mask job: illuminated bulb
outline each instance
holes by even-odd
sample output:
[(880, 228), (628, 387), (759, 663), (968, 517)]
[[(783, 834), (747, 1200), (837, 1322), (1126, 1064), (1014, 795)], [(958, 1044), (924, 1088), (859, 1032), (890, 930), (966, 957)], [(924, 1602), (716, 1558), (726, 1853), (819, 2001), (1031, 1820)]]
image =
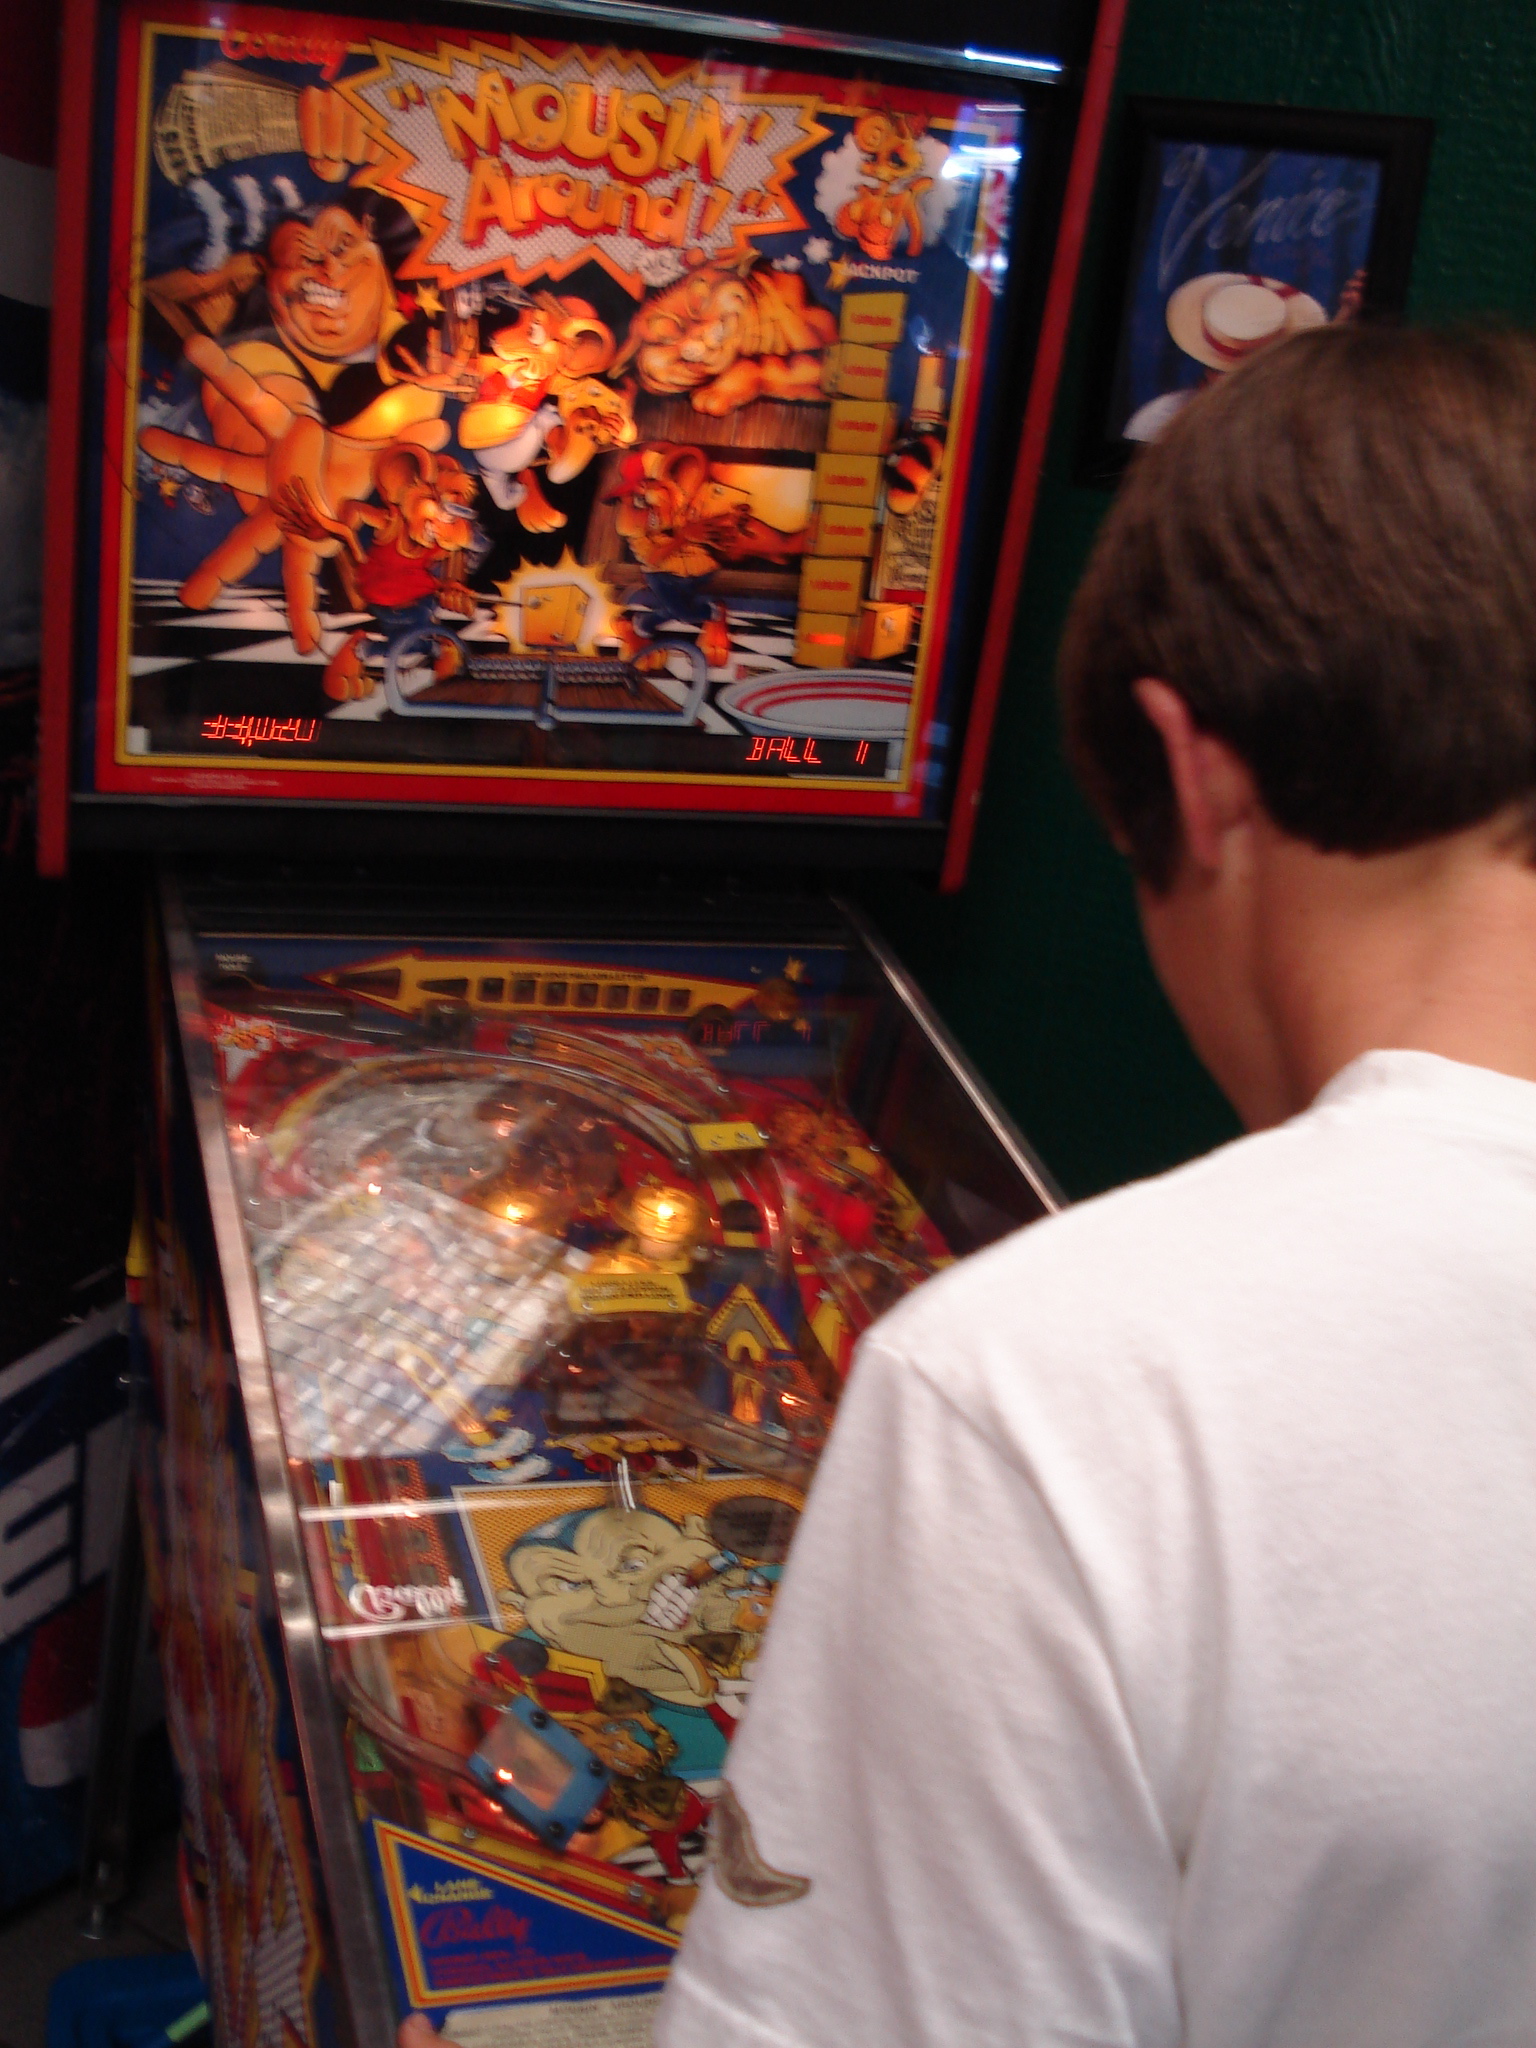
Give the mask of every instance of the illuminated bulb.
[(673, 1256), (689, 1243), (695, 1234), (699, 1213), (699, 1203), (695, 1197), (678, 1189), (653, 1185), (637, 1188), (630, 1203), (630, 1217), (641, 1253), (648, 1258), (664, 1259)]
[(381, 1184), (370, 1182), (367, 1186), (369, 1194), (373, 1196), (377, 1196), (381, 1194), (382, 1190)]
[(731, 1413), (734, 1420), (752, 1426), (760, 1425), (762, 1418), (762, 1391), (750, 1378), (739, 1376), (733, 1394)]

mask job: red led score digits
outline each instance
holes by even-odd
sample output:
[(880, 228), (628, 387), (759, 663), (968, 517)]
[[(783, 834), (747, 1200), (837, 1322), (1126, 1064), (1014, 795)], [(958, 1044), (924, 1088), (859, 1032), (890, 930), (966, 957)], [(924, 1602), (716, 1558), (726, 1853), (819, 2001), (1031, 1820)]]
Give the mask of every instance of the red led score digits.
[[(827, 763), (818, 751), (816, 738), (797, 736), (773, 737), (759, 736), (752, 740), (744, 759), (746, 765), (766, 766), (770, 765), (826, 767)], [(853, 760), (855, 766), (863, 766), (869, 758), (871, 743), (862, 739), (854, 745)]]
[(745, 758), (748, 764), (778, 762), (787, 765), (825, 765), (817, 753), (814, 738), (777, 737), (770, 738), (760, 736), (754, 739)]
[(258, 744), (302, 745), (310, 743), (316, 738), (320, 721), (315, 719), (244, 716), (234, 717), (220, 714), (202, 721), (201, 735), (204, 740), (227, 741), (248, 747)]

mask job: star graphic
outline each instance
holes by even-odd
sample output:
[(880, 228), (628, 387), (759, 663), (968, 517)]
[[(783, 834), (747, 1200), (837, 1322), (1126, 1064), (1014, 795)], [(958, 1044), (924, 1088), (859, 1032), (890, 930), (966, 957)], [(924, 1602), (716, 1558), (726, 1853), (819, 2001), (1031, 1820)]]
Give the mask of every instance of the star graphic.
[(828, 274), (828, 288), (833, 291), (843, 291), (849, 281), (850, 265), (849, 259), (837, 258), (830, 263)]
[(443, 310), (442, 302), (433, 288), (425, 283), (417, 286), (415, 296), (419, 310), (433, 317), (441, 316)]

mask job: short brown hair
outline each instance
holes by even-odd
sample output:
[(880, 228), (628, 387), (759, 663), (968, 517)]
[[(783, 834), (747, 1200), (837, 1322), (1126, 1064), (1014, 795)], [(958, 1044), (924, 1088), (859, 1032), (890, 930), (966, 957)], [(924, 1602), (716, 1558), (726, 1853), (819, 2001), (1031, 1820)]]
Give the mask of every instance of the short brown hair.
[(1069, 754), (1085, 790), (1151, 887), (1167, 884), (1178, 859), (1177, 822), (1162, 744), (1131, 694), (1138, 678), (1160, 677), (1183, 697), (1199, 727), (1230, 744), (1252, 770), (1265, 808), (1280, 828), (1325, 850), (1369, 854), (1411, 845), (1479, 822), (1523, 798), (1536, 809), (1536, 341), (1513, 333), (1335, 326), (1295, 336), (1199, 395), (1136, 460), (1102, 530), (1068, 618), (1058, 669)]

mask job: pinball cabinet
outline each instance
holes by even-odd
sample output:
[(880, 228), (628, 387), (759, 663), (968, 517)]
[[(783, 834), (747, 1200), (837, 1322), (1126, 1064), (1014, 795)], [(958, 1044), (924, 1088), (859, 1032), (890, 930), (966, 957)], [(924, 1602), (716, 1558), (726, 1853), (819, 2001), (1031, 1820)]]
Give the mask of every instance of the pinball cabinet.
[(708, 1817), (854, 1343), (876, 1316), (942, 1266), (1055, 1206), (1051, 1183), (883, 944), (828, 884), (857, 864), (962, 869), (1114, 55), (1113, 28), (1064, 3), (992, 18), (978, 0), (898, 41), (906, 16), (757, 22), (584, 0), (549, 12), (471, 3), (332, 15), (186, 0), (72, 0), (68, 10), (45, 691), (44, 864), (73, 844), (158, 850), (143, 1278), (153, 1417), (139, 1471), (154, 1606), (184, 1800), (187, 1907), (224, 2043), (389, 2045), (414, 2010), (464, 2047), (639, 2048), (705, 1866)]

